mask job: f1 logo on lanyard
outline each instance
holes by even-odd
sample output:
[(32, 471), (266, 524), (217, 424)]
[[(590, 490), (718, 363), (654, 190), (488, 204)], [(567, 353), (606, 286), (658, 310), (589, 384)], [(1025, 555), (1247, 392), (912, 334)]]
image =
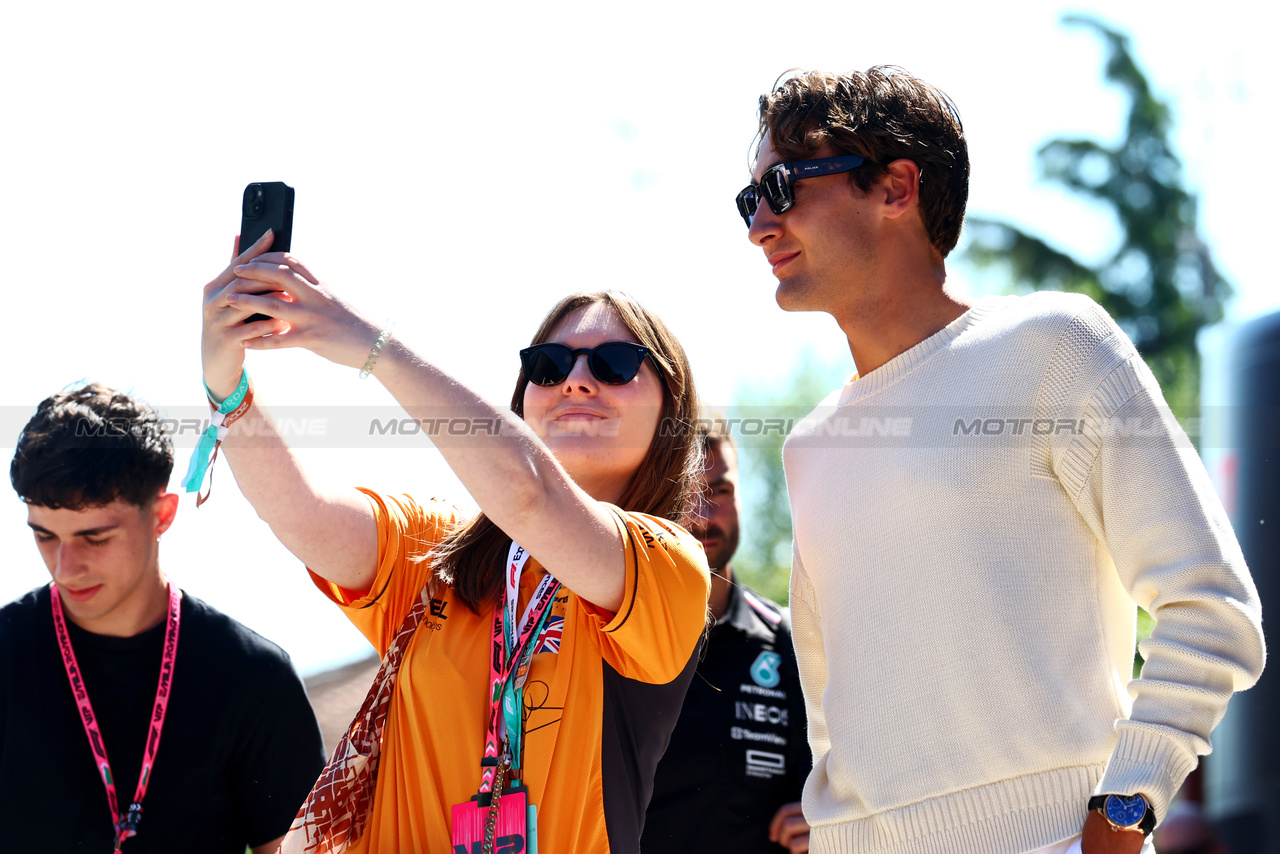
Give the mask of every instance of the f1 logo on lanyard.
[(508, 787), (507, 774), (523, 767), (523, 708), (522, 689), (530, 669), (533, 653), (546, 624), (555, 596), (561, 586), (548, 572), (533, 593), (518, 625), (515, 620), (519, 591), (519, 579), (530, 556), (514, 541), (507, 558), (503, 600), (494, 609), (490, 666), (490, 696), (485, 748), (481, 762), (482, 777), (478, 793), (466, 802), (451, 807), (451, 842), (454, 854), (536, 854), (536, 806), (528, 803), (528, 792), (514, 773)]

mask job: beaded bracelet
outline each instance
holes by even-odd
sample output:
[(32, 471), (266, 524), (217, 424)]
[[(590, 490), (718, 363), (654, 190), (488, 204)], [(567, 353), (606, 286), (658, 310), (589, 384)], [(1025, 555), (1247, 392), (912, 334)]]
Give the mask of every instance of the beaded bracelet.
[(365, 379), (369, 377), (374, 370), (377, 361), (383, 349), (389, 341), (394, 327), (394, 322), (390, 321), (381, 332), (371, 350), (369, 356), (359, 374), (360, 378)]

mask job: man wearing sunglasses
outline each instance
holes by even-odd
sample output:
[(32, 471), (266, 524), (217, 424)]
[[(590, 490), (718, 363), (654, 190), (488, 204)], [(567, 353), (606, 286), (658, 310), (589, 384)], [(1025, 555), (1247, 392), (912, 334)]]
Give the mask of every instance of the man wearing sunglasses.
[[(969, 157), (959, 114), (947, 95), (898, 68), (880, 67), (839, 75), (810, 71), (787, 78), (760, 100), (759, 148), (752, 181), (737, 197), (737, 208), (777, 278), (776, 302), (787, 311), (827, 311), (845, 334), (858, 373), (793, 430), (783, 451), (795, 534), (790, 604), (814, 761), (803, 801), (813, 851), (1137, 854), (1151, 849), (1148, 835), (1208, 742), (1232, 692), (1254, 684), (1265, 659), (1257, 594), (1227, 519), (1194, 449), (1170, 415), (1155, 379), (1115, 321), (1085, 296), (1050, 292), (966, 302), (947, 285), (944, 259), (958, 242), (967, 197)], [(1141, 677), (1131, 681), (1136, 602), (1156, 618)]]

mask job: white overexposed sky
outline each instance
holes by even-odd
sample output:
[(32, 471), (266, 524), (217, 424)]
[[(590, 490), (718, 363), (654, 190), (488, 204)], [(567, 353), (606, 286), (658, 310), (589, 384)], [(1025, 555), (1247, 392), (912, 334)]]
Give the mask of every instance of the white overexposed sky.
[[(826, 315), (785, 315), (773, 303), (773, 278), (733, 208), (732, 198), (746, 181), (756, 99), (784, 69), (900, 65), (949, 92), (962, 112), (973, 162), (970, 213), (1007, 218), (1088, 259), (1101, 257), (1117, 238), (1106, 213), (1035, 180), (1034, 150), (1056, 134), (1119, 139), (1124, 100), (1102, 82), (1102, 43), (1088, 31), (1059, 25), (1064, 11), (1091, 11), (1132, 36), (1136, 58), (1177, 114), (1175, 140), (1219, 266), (1238, 289), (1229, 316), (1237, 322), (1280, 308), (1266, 247), (1274, 238), (1263, 199), (1280, 196), (1274, 153), (1280, 62), (1271, 42), (1277, 11), (1254, 3), (1058, 2), (706, 4), (662, 0), (643, 4), (549, 3), (419, 4), (237, 3), (10, 3), (0, 17), (0, 197), (6, 335), (0, 336), (0, 453), (10, 459), (13, 440), (38, 401), (73, 382), (93, 378), (135, 392), (168, 412), (202, 405), (198, 348), (201, 286), (225, 265), (238, 224), (240, 192), (249, 181), (285, 180), (297, 190), (293, 249), (321, 278), (372, 316), (395, 318), (397, 334), (496, 401), (506, 401), (517, 371), (516, 354), (547, 309), (569, 290), (606, 287), (628, 290), (659, 312), (689, 350), (704, 400), (724, 408), (741, 388), (778, 382), (806, 345), (831, 364), (851, 363), (838, 330)], [(364, 653), (368, 646), (311, 586), (298, 562), (273, 540), (220, 465), (211, 502), (197, 510), (189, 497), (162, 545), (162, 565), (182, 586), (283, 645), (305, 673)], [(303, 462), (323, 481), (468, 500), (433, 450), (368, 447), (307, 447)], [(283, 406), (391, 406), (381, 386), (303, 352), (249, 354), (260, 400)], [(17, 497), (0, 500), (0, 603), (48, 580)], [(175, 488), (190, 451), (180, 446)]]

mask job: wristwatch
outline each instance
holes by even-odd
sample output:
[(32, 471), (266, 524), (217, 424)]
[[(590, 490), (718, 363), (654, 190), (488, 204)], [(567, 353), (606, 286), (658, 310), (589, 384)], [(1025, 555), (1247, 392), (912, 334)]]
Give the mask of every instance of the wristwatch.
[(1113, 831), (1140, 831), (1145, 837), (1151, 834), (1156, 822), (1156, 816), (1145, 796), (1141, 794), (1130, 795), (1104, 794), (1093, 796), (1088, 803), (1088, 811), (1099, 811), (1109, 823)]

